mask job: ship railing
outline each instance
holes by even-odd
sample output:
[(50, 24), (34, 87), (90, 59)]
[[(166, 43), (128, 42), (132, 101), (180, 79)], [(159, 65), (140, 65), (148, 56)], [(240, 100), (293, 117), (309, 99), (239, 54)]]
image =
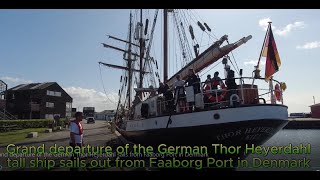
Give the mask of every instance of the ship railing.
[[(218, 108), (234, 106), (248, 105), (263, 104), (283, 104), (283, 92), (281, 89), (275, 90), (273, 85), (277, 83), (280, 84), (280, 82), (276, 80), (272, 79), (272, 83), (267, 82), (262, 78), (255, 78), (255, 84), (252, 84), (253, 77), (242, 77), (238, 78), (234, 78), (237, 85), (237, 89), (227, 89), (229, 88), (221, 89), (221, 86), (217, 89), (213, 89), (211, 85), (209, 90), (205, 90), (204, 85), (209, 82), (200, 82), (200, 93), (194, 94), (189, 94), (186, 90), (186, 99), (193, 99), (194, 99), (194, 103), (191, 108), (187, 100), (185, 102), (185, 111), (181, 111), (177, 110), (179, 107), (174, 96), (172, 100), (168, 100), (162, 95), (156, 95), (162, 100), (157, 102), (157, 115), (167, 114), (174, 113), (178, 113), (189, 112), (194, 106), (194, 110), (202, 110)], [(173, 106), (174, 110), (170, 109), (167, 109), (167, 104), (173, 102)], [(211, 98), (215, 101), (208, 101), (208, 95), (211, 95), (215, 97), (221, 97), (219, 98)], [(280, 94), (280, 99), (275, 97), (276, 92)], [(221, 79), (224, 84), (225, 84), (226, 79)]]
[[(237, 85), (237, 89), (230, 89), (229, 90), (227, 86), (226, 89), (222, 89), (221, 86), (217, 89), (213, 89), (211, 85), (209, 90), (204, 88), (206, 84), (210, 84), (207, 82), (201, 82), (201, 92), (205, 100), (209, 96), (213, 96), (221, 98), (211, 98), (211, 101), (204, 102), (204, 106), (211, 105), (215, 105), (220, 104), (220, 106), (234, 105), (239, 103), (243, 105), (254, 104), (283, 104), (283, 91), (281, 88), (277, 89), (274, 88), (274, 84), (279, 84), (280, 87), (280, 82), (276, 80), (272, 79), (268, 83), (262, 78), (256, 78), (255, 84), (252, 84), (253, 77), (242, 77), (238, 78), (233, 78), (236, 82), (238, 79)], [(227, 79), (220, 79), (224, 84)], [(234, 94), (236, 94), (231, 98), (230, 100), (230, 96)], [(212, 84), (213, 80), (209, 83)]]

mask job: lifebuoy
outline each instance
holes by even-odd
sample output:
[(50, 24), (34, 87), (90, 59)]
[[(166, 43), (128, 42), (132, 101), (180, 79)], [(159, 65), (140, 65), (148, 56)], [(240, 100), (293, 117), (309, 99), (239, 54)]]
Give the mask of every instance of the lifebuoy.
[[(240, 97), (236, 94), (232, 94), (230, 97), (230, 106), (234, 106), (234, 102), (239, 103), (240, 101)], [(235, 97), (235, 101), (234, 99)]]
[(207, 97), (209, 101), (214, 102), (219, 102), (225, 97), (227, 92), (227, 87), (223, 84), (225, 83), (221, 83), (221, 85), (218, 81), (214, 81), (212, 84), (214, 86), (216, 85), (220, 85), (222, 90), (221, 94), (219, 95), (217, 94), (216, 96), (215, 92), (210, 92), (211, 88), (210, 84), (207, 84), (204, 89), (205, 90), (205, 94)]
[(275, 86), (275, 96), (277, 101), (281, 101), (281, 95), (280, 86), (281, 85), (277, 84)]

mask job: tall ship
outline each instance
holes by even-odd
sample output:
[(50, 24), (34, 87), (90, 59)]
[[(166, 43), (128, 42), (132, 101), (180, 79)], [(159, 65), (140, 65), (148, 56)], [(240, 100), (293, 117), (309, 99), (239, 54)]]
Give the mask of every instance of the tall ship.
[[(110, 64), (106, 62), (98, 62), (101, 65), (122, 70), (123, 73), (120, 78), (119, 99), (115, 119), (116, 129), (124, 138), (133, 143), (149, 146), (156, 146), (163, 144), (170, 146), (206, 146), (210, 148), (214, 144), (220, 144), (227, 146), (261, 145), (273, 136), (288, 123), (288, 109), (283, 100), (283, 93), (286, 88), (286, 84), (273, 78), (281, 64), (279, 55), (273, 35), (270, 22), (263, 42), (258, 63), (251, 69), (239, 69), (232, 52), (243, 45), (247, 45), (252, 36), (248, 35), (235, 42), (229, 42), (228, 34), (217, 38), (208, 24), (199, 18), (199, 15), (192, 10), (186, 10), (165, 9), (163, 10), (154, 10), (154, 15), (147, 18), (143, 15), (150, 15), (150, 10), (147, 14), (142, 10), (137, 10), (129, 15), (130, 21), (128, 27), (128, 34), (127, 39), (123, 39), (109, 35), (110, 39), (125, 44), (124, 48), (116, 47), (103, 42), (103, 47), (123, 53), (123, 65)], [(260, 65), (262, 61), (266, 61), (264, 77), (260, 75)], [(156, 30), (159, 17), (163, 20), (160, 33)], [(214, 68), (219, 74), (208, 76), (207, 72)], [(248, 155), (242, 152), (231, 158), (244, 158)], [(243, 71), (252, 72), (252, 77), (243, 76)], [(201, 42), (210, 42), (205, 49)], [(156, 58), (152, 53), (161, 54), (160, 58)], [(173, 27), (174, 31), (170, 31), (168, 27)], [(176, 38), (173, 42), (169, 37)], [(161, 39), (160, 43), (155, 41)], [(169, 26), (169, 22), (174, 24)]]

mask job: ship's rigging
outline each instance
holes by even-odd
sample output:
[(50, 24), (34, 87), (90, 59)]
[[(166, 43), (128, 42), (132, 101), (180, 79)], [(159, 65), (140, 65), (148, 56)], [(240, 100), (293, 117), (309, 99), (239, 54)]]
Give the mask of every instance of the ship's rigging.
[[(227, 35), (225, 35), (218, 39), (213, 30), (209, 25), (197, 16), (196, 12), (192, 10), (180, 10), (164, 9), (164, 17), (158, 15), (160, 10), (155, 10), (153, 16), (150, 16), (150, 9), (145, 12), (141, 10), (136, 10), (133, 15), (130, 12), (130, 21), (128, 29), (128, 36), (126, 40), (109, 35), (109, 39), (115, 40), (126, 44), (124, 49), (102, 43), (104, 47), (114, 49), (123, 53), (123, 57), (124, 61), (122, 66), (99, 62), (99, 64), (123, 70), (120, 79), (120, 89), (118, 90), (119, 100), (117, 104), (117, 110), (122, 109), (130, 109), (133, 98), (137, 93), (141, 100), (147, 99), (149, 92), (146, 90), (134, 92), (133, 89), (138, 88), (141, 90), (144, 88), (155, 88), (159, 86), (159, 82), (167, 82), (169, 86), (173, 84), (175, 74), (182, 74), (182, 79), (186, 79), (187, 73), (186, 72), (188, 68), (193, 68), (197, 74), (219, 59), (224, 56), (233, 65), (231, 59), (227, 55), (230, 51), (223, 53), (221, 57), (217, 57), (205, 63), (197, 63), (202, 61), (206, 61), (207, 53), (200, 51), (209, 47), (214, 48), (220, 45), (226, 41), (229, 44)], [(164, 25), (163, 34), (156, 31), (156, 25), (159, 21), (159, 17), (162, 17)], [(247, 37), (239, 40), (239, 44), (234, 43), (234, 49), (252, 37)], [(160, 36), (164, 38), (162, 46), (154, 41)], [(159, 49), (164, 48), (160, 51), (163, 57), (159, 59)], [(205, 35), (208, 40), (207, 45), (203, 40)], [(168, 35), (171, 38), (177, 40), (170, 41)], [(172, 22), (173, 26), (169, 26), (169, 22)], [(170, 33), (166, 31), (171, 28)], [(163, 61), (164, 66), (160, 66)], [(238, 72), (237, 67), (234, 68)], [(173, 18), (167, 18), (168, 16)]]

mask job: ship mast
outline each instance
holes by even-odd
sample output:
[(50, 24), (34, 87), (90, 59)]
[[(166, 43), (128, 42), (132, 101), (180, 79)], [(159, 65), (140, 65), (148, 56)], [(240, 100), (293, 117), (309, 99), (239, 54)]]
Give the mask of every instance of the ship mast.
[(163, 11), (164, 11), (164, 40), (163, 49), (164, 47), (164, 65), (163, 63), (164, 67), (163, 66), (164, 75), (163, 82), (166, 83), (168, 78), (168, 72), (167, 68), (168, 60), (168, 33), (167, 35), (168, 31), (168, 20), (167, 22), (168, 9), (164, 9)]
[[(140, 80), (139, 84), (139, 88), (143, 88), (143, 71), (142, 73), (143, 69), (143, 49), (144, 45), (143, 34), (142, 28), (143, 30), (142, 17), (142, 8), (140, 11), (140, 40), (139, 38), (140, 44), (140, 65), (139, 80)], [(140, 92), (139, 95), (142, 100), (142, 92)]]
[[(132, 78), (133, 71), (134, 72), (139, 72), (140, 74), (144, 74), (145, 72), (141, 70), (141, 66), (140, 69), (140, 70), (132, 68), (132, 63), (134, 60), (132, 59), (132, 55), (137, 56), (139, 56), (138, 54), (132, 53), (132, 45), (139, 47), (141, 50), (141, 47), (140, 46), (133, 43), (132, 42), (132, 15), (130, 11), (130, 16), (129, 35), (129, 41), (123, 40), (109, 35), (109, 38), (123, 42), (127, 43), (128, 45), (128, 50), (126, 50), (116, 47), (103, 43), (101, 44), (106, 48), (111, 48), (128, 54), (128, 58), (127, 59), (124, 55), (124, 60), (126, 60), (127, 61), (126, 66), (122, 66), (116, 65), (100, 62), (98, 63), (105, 66), (124, 70), (128, 72), (128, 87), (126, 95), (128, 101), (127, 104), (128, 104), (127, 108), (130, 108), (131, 106)], [(144, 54), (140, 52), (140, 59), (142, 59), (141, 54)]]
[(131, 68), (132, 64), (131, 54), (132, 50), (132, 45), (131, 41), (132, 37), (131, 38), (132, 34), (132, 31), (131, 33), (132, 27), (132, 15), (130, 11), (130, 19), (129, 36), (128, 53), (128, 77), (129, 75), (128, 89), (127, 94), (128, 92), (128, 107), (130, 110), (131, 106), (131, 89), (132, 83), (131, 85), (132, 79), (132, 72)]

